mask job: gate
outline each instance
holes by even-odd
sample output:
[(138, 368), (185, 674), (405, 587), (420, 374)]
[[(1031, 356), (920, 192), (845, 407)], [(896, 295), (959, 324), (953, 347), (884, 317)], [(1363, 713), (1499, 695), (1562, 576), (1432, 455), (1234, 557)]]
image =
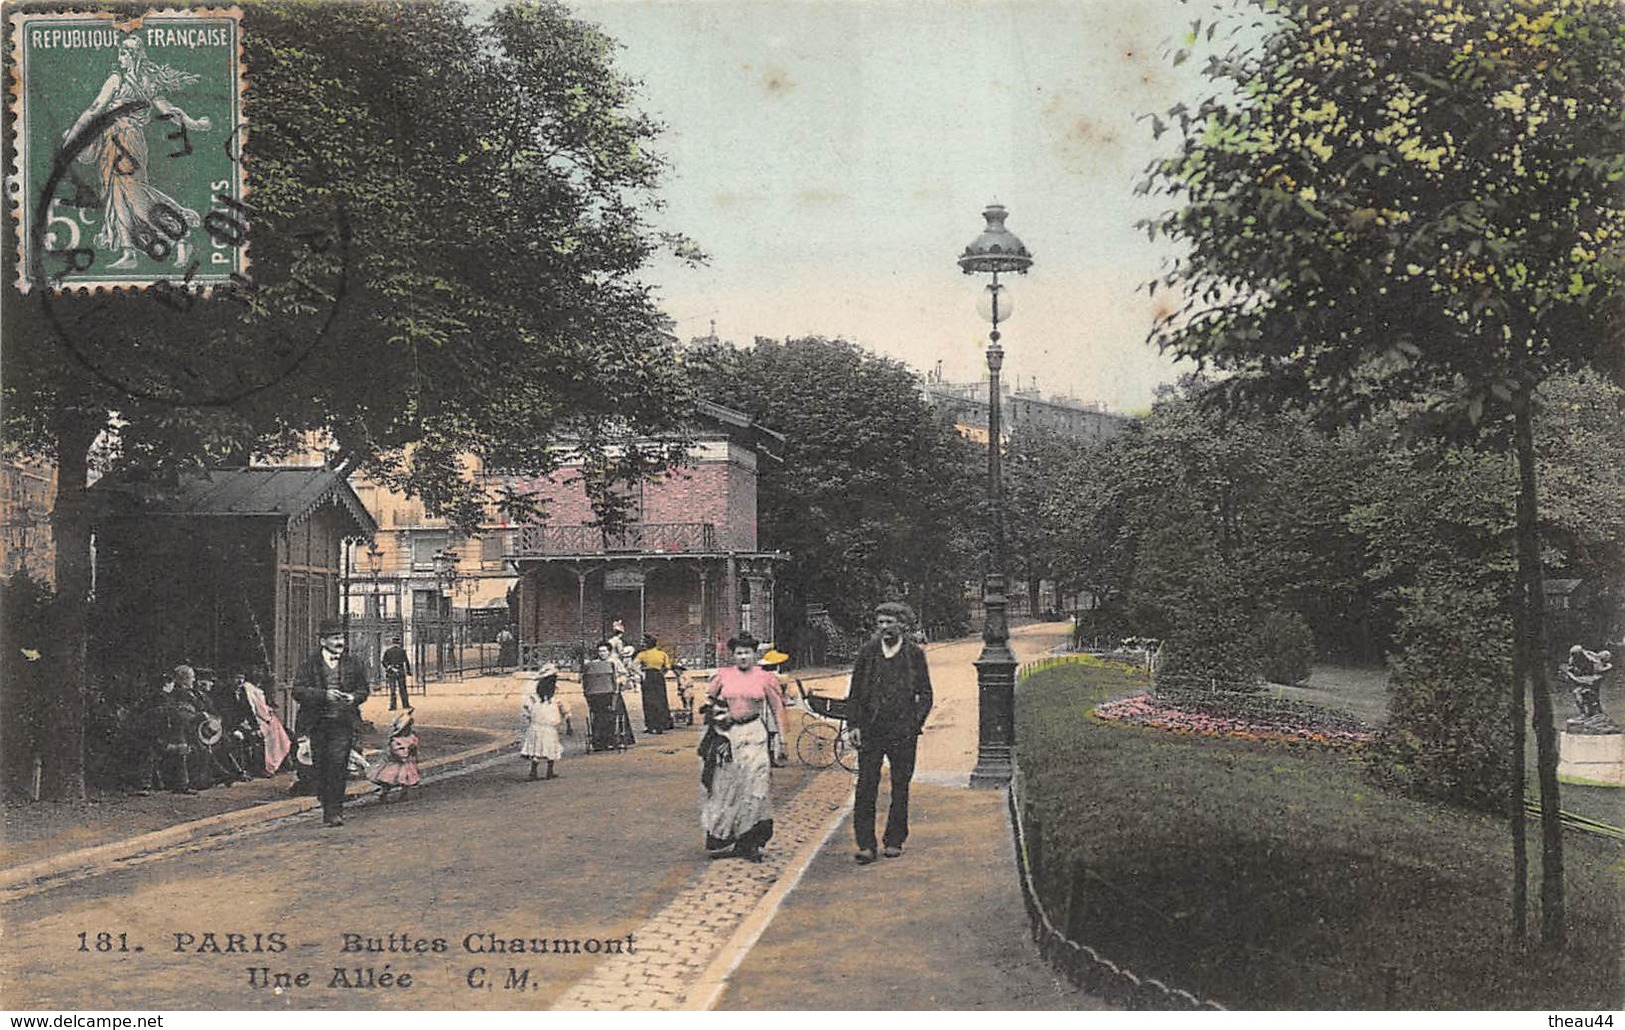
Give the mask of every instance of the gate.
[(370, 684), (383, 684), (381, 655), (394, 641), (404, 638), (404, 621), (399, 617), (357, 616), (351, 615), (347, 621), (349, 652), (365, 661)]
[(465, 675), (493, 675), (512, 670), (519, 662), (518, 644), (511, 637), (506, 652), (499, 634), (509, 625), (507, 609), (462, 609), (443, 615), (417, 615), (413, 621), (413, 664), (419, 686), (431, 679), (461, 678)]

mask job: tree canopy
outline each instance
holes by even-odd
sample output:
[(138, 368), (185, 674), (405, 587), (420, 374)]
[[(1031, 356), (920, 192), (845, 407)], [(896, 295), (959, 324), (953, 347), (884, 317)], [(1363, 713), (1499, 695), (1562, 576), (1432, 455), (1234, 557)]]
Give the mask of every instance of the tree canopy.
[(520, 3), (476, 24), (459, 3), (255, 4), (243, 19), (248, 78), (244, 138), (252, 208), (248, 227), (254, 287), (236, 299), (189, 299), (178, 307), (141, 295), (52, 298), (47, 319), (35, 303), (8, 304), (5, 351), (7, 440), (47, 448), (64, 402), (94, 421), (118, 412), (122, 461), (162, 466), (238, 459), (307, 430), (325, 430), (345, 455), (445, 512), (472, 522), (473, 484), (460, 480), (457, 454), (476, 453), (490, 464), (542, 467), (550, 460), (547, 444), (560, 428), (625, 419), (637, 429), (671, 429), (687, 397), (664, 318), (636, 274), (656, 248), (690, 246), (649, 227), (663, 165), (654, 149), (658, 126), (634, 108), (633, 84), (614, 70), (612, 41), (555, 2)]
[(1182, 127), (1180, 153), (1155, 164), (1141, 189), (1171, 196), (1178, 205), (1145, 228), (1184, 247), (1158, 286), (1178, 291), (1184, 306), (1156, 329), (1153, 340), (1171, 352), (1233, 373), (1223, 389), (1342, 412), (1367, 412), (1397, 396), (1425, 396), (1478, 422), (1487, 407), (1553, 370), (1585, 367), (1622, 342), (1604, 331), (1605, 309), (1619, 293), (1625, 226), (1625, 119), (1617, 99), (1625, 73), (1625, 13), (1611, 0), (1430, 0), (1420, 3), (1381, 0), (1355, 5), (1254, 3), (1265, 42), (1210, 57), (1207, 73), (1222, 90), (1193, 109), (1182, 104), (1166, 113)]
[(710, 395), (786, 436), (782, 465), (763, 473), (758, 501), (762, 540), (791, 554), (790, 566), (779, 582), (792, 612), (810, 602), (825, 605), (841, 625), (865, 627), (872, 605), (891, 596), (908, 600), (934, 632), (960, 632), (965, 617), (963, 587), (981, 566), (984, 490), (974, 449), (924, 401), (915, 373), (898, 362), (876, 356), (846, 341), (809, 338), (783, 341), (758, 339), (752, 347), (713, 346), (687, 356), (688, 367), (702, 371)]
[(1153, 165), (1142, 189), (1171, 197), (1177, 206), (1144, 226), (1182, 247), (1167, 274), (1149, 287), (1177, 289), (1184, 305), (1151, 334), (1163, 348), (1229, 374), (1213, 391), (1221, 401), (1300, 406), (1333, 418), (1365, 416), (1403, 402), (1422, 402), (1428, 425), (1499, 441), (1516, 453), (1517, 601), (1513, 608), (1509, 822), (1513, 836), (1515, 930), (1524, 922), (1523, 707), (1526, 682), (1532, 689), (1543, 830), (1542, 938), (1553, 947), (1563, 943), (1562, 839), (1550, 692), (1541, 669), (1546, 662), (1534, 420), (1540, 385), (1555, 375), (1592, 368), (1620, 369), (1624, 339), (1610, 319), (1620, 304), (1625, 235), (1625, 113), (1618, 101), (1625, 74), (1625, 10), (1610, 0), (1377, 0), (1361, 4), (1251, 0), (1254, 22), (1231, 18), (1229, 31), (1263, 34), (1210, 57), (1206, 71), (1220, 91), (1193, 109), (1181, 104), (1166, 113), (1180, 125), (1180, 153)]
[[(4, 435), (8, 447), (55, 457), (60, 475), (54, 521), (63, 622), (58, 635), (62, 696), (53, 713), (46, 793), (71, 797), (83, 792), (79, 765), (90, 536), (84, 505), (89, 450), (101, 436), (110, 468), (155, 477), (292, 449), (319, 433), (338, 447), (337, 459), (423, 501), (430, 511), (472, 526), (495, 504), (524, 509), (525, 497), (491, 494), (467, 472), (470, 453), (488, 467), (550, 471), (560, 434), (624, 457), (626, 471), (645, 467), (646, 455), (607, 446), (639, 434), (678, 438), (693, 397), (664, 318), (637, 272), (659, 248), (697, 257), (691, 244), (651, 227), (664, 165), (655, 148), (660, 127), (636, 109), (634, 84), (615, 69), (613, 41), (553, 0), (515, 3), (478, 22), (454, 0), (327, 4), (274, 0), (245, 8), (243, 38), (248, 75), (244, 125), (195, 129), (193, 144), (238, 146), (246, 168), (251, 285), (198, 297), (178, 278), (168, 289), (55, 296), (45, 288), (3, 305)], [(17, 229), (9, 222), (1, 272), (9, 290), (16, 279)], [(59, 185), (63, 204), (98, 204), (66, 179)], [(13, 132), (5, 133), (5, 162), (13, 162)]]

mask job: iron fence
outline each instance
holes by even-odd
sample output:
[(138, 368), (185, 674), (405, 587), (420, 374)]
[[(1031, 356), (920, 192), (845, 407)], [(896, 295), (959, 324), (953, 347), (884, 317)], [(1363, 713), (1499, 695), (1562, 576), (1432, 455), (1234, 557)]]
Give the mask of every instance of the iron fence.
[[(556, 664), (561, 670), (578, 671), (588, 651), (588, 645), (582, 642), (549, 641), (520, 643), (518, 651), (518, 667), (525, 671), (535, 671), (548, 662)], [(686, 669), (708, 669), (716, 667), (718, 660), (715, 645), (701, 641), (681, 641), (660, 646), (669, 653), (677, 664)]]
[(516, 554), (520, 556), (612, 553), (621, 552), (652, 553), (711, 553), (717, 550), (715, 524), (709, 523), (634, 523), (615, 533), (606, 532), (600, 526), (521, 526), (516, 539)]

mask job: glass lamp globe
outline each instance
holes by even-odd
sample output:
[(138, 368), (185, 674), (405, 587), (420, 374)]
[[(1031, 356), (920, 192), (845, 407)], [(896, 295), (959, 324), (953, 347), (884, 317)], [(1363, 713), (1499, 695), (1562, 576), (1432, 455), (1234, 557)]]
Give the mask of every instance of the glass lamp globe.
[(1002, 324), (1010, 319), (1014, 311), (1013, 297), (1009, 289), (1004, 283), (986, 285), (978, 297), (977, 310), (984, 319), (994, 324)]

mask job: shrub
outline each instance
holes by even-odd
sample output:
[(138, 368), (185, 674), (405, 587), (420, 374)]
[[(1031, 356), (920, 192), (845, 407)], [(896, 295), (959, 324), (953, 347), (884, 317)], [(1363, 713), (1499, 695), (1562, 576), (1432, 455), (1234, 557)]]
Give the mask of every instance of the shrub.
[(1308, 678), (1315, 655), (1315, 642), (1313, 633), (1305, 619), (1297, 611), (1273, 612), (1266, 617), (1260, 630), (1258, 644), (1263, 675), (1271, 682), (1289, 685), (1299, 684)]
[(1156, 674), (1157, 690), (1171, 692), (1215, 689), (1258, 690), (1261, 664), (1257, 638), (1245, 613), (1239, 608), (1214, 608), (1186, 613), (1164, 643)]
[(1389, 660), (1393, 671), (1388, 723), (1370, 752), (1370, 772), (1380, 783), (1411, 795), (1488, 811), (1503, 811), (1511, 789), (1509, 762), (1511, 741), (1506, 692), (1511, 682), (1510, 627), (1494, 598), (1487, 593), (1433, 584), (1408, 590), (1399, 626), (1401, 650)]
[(60, 655), (50, 646), (57, 638), (51, 626), (53, 596), (49, 588), (19, 570), (0, 584), (0, 639), (6, 646), (0, 650), (0, 725), (5, 726), (4, 777), (7, 786), (21, 789), (28, 782), (33, 755), (44, 753), (48, 745), (46, 734), (47, 712), (53, 698), (54, 669)]

